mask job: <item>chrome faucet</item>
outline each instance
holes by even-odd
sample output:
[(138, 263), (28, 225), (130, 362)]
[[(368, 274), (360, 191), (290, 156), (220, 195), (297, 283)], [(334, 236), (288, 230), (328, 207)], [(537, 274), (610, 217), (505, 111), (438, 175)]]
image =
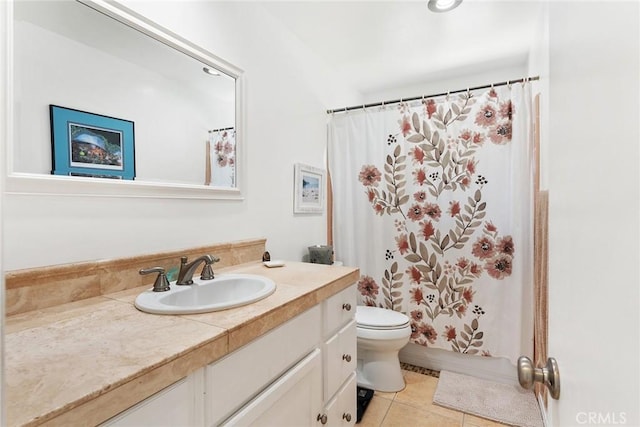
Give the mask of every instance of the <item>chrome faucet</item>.
[(207, 254), (200, 257), (189, 263), (187, 263), (188, 258), (185, 256), (181, 257), (181, 263), (176, 285), (189, 285), (193, 284), (192, 277), (198, 265), (203, 262), (205, 263), (200, 278), (203, 280), (210, 280), (214, 278), (214, 274), (211, 265), (221, 260), (219, 258)]

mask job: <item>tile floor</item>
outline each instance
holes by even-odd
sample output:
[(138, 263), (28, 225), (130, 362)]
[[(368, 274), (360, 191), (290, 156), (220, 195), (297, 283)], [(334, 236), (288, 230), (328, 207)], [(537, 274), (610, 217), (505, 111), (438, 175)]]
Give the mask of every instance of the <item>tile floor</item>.
[(437, 386), (438, 378), (428, 375), (403, 369), (406, 386), (404, 390), (396, 393), (388, 393), (376, 392), (369, 404), (361, 421), (357, 426), (362, 427), (390, 427), (394, 426), (405, 427), (503, 427), (503, 424), (481, 418), (435, 405), (432, 401)]

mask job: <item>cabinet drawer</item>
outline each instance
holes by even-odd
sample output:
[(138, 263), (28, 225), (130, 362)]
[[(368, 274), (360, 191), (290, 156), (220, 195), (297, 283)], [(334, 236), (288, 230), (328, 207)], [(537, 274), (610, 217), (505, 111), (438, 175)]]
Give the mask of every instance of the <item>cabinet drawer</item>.
[(324, 336), (327, 337), (335, 333), (341, 327), (349, 321), (355, 318), (356, 302), (356, 286), (353, 285), (327, 299), (323, 304), (323, 314), (324, 320), (323, 322)]
[(352, 320), (336, 334), (326, 341), (324, 348), (325, 350), (325, 378), (324, 397), (325, 401), (332, 397), (336, 392), (340, 386), (347, 378), (351, 374), (355, 371), (357, 362), (356, 346), (357, 348), (356, 327), (355, 320)]
[(215, 425), (237, 410), (259, 393), (274, 380), (294, 365), (315, 348), (321, 340), (321, 307), (317, 305), (258, 339), (239, 349), (217, 362), (206, 367), (205, 389), (206, 393), (205, 410), (207, 425)]

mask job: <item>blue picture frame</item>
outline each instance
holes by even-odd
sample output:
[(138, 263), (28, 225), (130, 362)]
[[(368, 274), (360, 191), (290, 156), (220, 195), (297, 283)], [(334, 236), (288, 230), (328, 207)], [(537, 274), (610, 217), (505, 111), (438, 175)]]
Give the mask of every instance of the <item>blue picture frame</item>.
[(114, 179), (135, 180), (135, 173), (134, 122), (127, 120), (101, 115), (50, 104), (51, 137), (52, 147), (52, 174), (59, 175)]

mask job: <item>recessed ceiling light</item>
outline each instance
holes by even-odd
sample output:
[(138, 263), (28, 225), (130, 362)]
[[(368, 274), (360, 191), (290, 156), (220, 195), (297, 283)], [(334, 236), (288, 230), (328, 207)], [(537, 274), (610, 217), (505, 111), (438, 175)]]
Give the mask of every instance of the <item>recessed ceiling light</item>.
[(428, 8), (433, 12), (446, 12), (452, 10), (458, 6), (459, 6), (462, 0), (428, 0)]
[(203, 70), (205, 73), (214, 76), (219, 76), (221, 75), (220, 72), (215, 69), (210, 68), (208, 67), (204, 67)]

